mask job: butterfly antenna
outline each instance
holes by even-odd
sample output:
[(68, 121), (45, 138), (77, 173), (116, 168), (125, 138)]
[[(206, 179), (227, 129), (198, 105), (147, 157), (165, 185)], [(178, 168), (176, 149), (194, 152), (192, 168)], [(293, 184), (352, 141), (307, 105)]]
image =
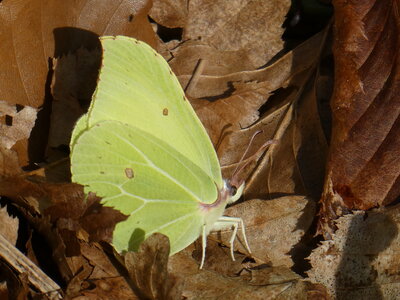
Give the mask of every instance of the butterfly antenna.
[(251, 162), (256, 159), (259, 154), (263, 152), (266, 148), (272, 144), (277, 144), (279, 140), (275, 140), (273, 139), (268, 141), (263, 144), (254, 154), (247, 158), (248, 161), (246, 163), (242, 164), (243, 161), (248, 152), (253, 141), (256, 136), (257, 135), (263, 131), (260, 130), (256, 132), (255, 132), (252, 137), (246, 149), (232, 175), (231, 184), (231, 185), (235, 186), (239, 186), (242, 184), (237, 180), (236, 176)]
[[(233, 178), (237, 173), (238, 171), (238, 169), (240, 165), (244, 160), (244, 159), (248, 152), (253, 141), (256, 136), (257, 135), (263, 131), (259, 130), (254, 133), (246, 149), (238, 163), (232, 175)], [(240, 169), (242, 169), (241, 167)]]

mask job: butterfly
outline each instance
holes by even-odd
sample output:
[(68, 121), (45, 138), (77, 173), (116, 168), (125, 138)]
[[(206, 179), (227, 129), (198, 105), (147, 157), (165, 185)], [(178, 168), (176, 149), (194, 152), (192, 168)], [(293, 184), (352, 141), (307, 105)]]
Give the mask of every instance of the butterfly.
[(103, 50), (103, 57), (97, 87), (94, 93), (88, 112), (79, 119), (73, 131), (70, 145), (72, 181), (84, 185), (85, 193), (94, 192), (101, 197), (103, 205), (112, 207), (126, 215), (127, 219), (117, 224), (114, 230), (112, 243), (116, 250), (121, 252), (138, 250), (140, 244), (153, 233), (159, 232), (168, 236), (170, 243), (170, 255), (182, 250), (201, 236), (202, 240), (202, 256), (200, 267), (202, 269), (205, 258), (206, 238), (211, 230), (234, 229), (230, 243), (233, 260), (233, 244), (238, 228), (242, 227), (243, 238), (246, 248), (250, 252), (245, 233), (245, 228), (241, 218), (223, 216), (226, 205), (240, 199), (245, 183), (239, 180), (223, 180), (219, 161), (209, 136), (185, 95), (178, 80), (163, 57), (145, 43), (129, 37), (121, 36), (105, 36), (100, 38)]

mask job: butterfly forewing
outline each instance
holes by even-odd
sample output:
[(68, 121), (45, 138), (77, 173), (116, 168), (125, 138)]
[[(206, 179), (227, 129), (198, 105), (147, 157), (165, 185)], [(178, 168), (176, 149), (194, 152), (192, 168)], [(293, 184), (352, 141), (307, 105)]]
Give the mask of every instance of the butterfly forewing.
[[(109, 120), (117, 120), (140, 129), (162, 140), (199, 167), (212, 178), (220, 189), (223, 185), (219, 163), (213, 146), (204, 128), (184, 94), (178, 81), (165, 60), (148, 45), (131, 38), (119, 36), (120, 37), (102, 37), (101, 41), (104, 50), (102, 68), (100, 72), (98, 84), (84, 127), (89, 128), (100, 121)], [(74, 137), (83, 130), (81, 125), (74, 133)], [(211, 203), (216, 199), (204, 199), (205, 202)]]

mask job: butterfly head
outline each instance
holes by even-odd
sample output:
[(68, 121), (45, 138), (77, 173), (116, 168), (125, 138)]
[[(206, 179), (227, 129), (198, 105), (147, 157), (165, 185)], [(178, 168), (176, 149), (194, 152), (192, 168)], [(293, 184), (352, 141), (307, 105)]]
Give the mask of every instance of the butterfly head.
[(227, 200), (228, 203), (232, 203), (238, 200), (241, 196), (243, 192), (245, 186), (245, 182), (243, 178), (243, 174), (242, 173), (249, 164), (258, 159), (260, 155), (264, 152), (267, 147), (272, 144), (275, 144), (279, 141), (275, 140), (270, 140), (264, 143), (256, 152), (256, 153), (251, 156), (245, 160), (244, 159), (253, 141), (255, 136), (262, 131), (257, 131), (252, 137), (251, 141), (250, 141), (249, 145), (244, 153), (232, 175), (231, 179), (225, 181), (225, 188), (229, 193), (229, 197)]
[(225, 183), (226, 188), (229, 192), (230, 196), (228, 199), (228, 203), (232, 203), (237, 201), (241, 196), (243, 192), (245, 185), (244, 181), (243, 180), (239, 181), (235, 180), (226, 180)]

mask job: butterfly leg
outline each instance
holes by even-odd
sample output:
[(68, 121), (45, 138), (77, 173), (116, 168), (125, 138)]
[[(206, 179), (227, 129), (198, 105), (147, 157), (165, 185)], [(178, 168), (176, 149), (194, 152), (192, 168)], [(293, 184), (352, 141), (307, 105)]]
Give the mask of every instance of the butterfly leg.
[(233, 227), (233, 232), (229, 241), (230, 245), (231, 256), (233, 261), (235, 260), (234, 255), (234, 248), (233, 246), (235, 238), (239, 227), (239, 223), (242, 229), (242, 234), (246, 249), (250, 254), (251, 252), (250, 247), (249, 247), (245, 231), (244, 221), (240, 218), (234, 217), (221, 216), (218, 220), (213, 226), (213, 230), (220, 230), (225, 229), (231, 227)]
[(206, 230), (206, 226), (204, 224), (202, 227), (202, 254), (201, 261), (199, 269), (202, 269), (203, 266), (205, 261), (205, 255), (207, 240)]

